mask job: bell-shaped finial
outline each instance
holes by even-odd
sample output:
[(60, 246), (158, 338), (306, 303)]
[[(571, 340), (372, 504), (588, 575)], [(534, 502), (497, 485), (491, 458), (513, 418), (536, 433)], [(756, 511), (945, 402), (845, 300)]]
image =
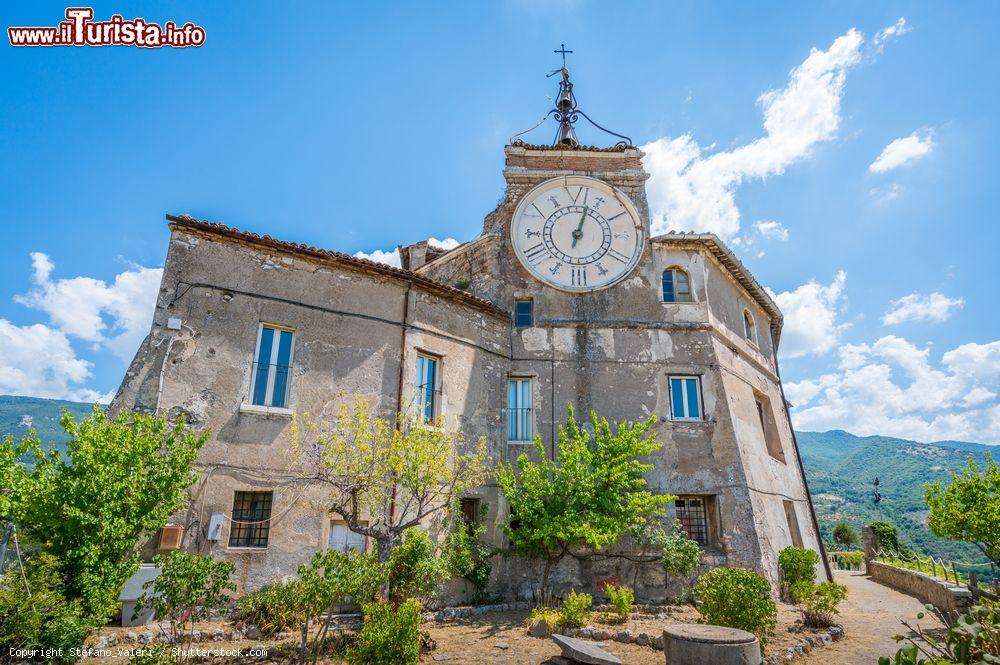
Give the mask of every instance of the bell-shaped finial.
[(554, 145), (558, 145), (573, 148), (580, 146), (573, 127), (569, 122), (564, 122), (560, 124)]
[(566, 114), (575, 106), (575, 102), (572, 91), (573, 85), (568, 79), (568, 71), (563, 69), (563, 81), (560, 85), (560, 90), (557, 102), (556, 107), (561, 113)]

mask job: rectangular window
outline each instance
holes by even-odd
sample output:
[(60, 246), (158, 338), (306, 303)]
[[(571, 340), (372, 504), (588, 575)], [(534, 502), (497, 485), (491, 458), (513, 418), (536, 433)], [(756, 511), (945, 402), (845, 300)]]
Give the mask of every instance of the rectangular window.
[(366, 537), (350, 530), (345, 523), (341, 522), (331, 521), (327, 545), (327, 548), (343, 553), (347, 553), (352, 550), (358, 552), (364, 552), (366, 548)]
[(772, 408), (769, 399), (764, 395), (755, 391), (754, 397), (762, 434), (767, 449), (770, 456), (779, 461), (785, 463), (785, 456), (778, 432)]
[(700, 378), (695, 376), (674, 376), (669, 378), (671, 402), (671, 420), (701, 420), (703, 415), (700, 400)]
[(252, 404), (257, 405), (282, 408), (286, 406), (290, 376), (290, 370), (294, 338), (294, 334), (291, 330), (279, 328), (268, 324), (261, 324), (258, 333), (257, 351), (253, 369)]
[(417, 356), (416, 379), (416, 391), (415, 400), (418, 416), (423, 422), (433, 422), (436, 415), (436, 407), (438, 359), (421, 354)]
[(531, 441), (533, 437), (532, 384), (532, 380), (528, 378), (512, 379), (508, 382), (508, 441)]
[(687, 497), (675, 500), (675, 506), (676, 516), (689, 538), (703, 547), (708, 545), (708, 526), (705, 502), (702, 498)]
[(232, 513), (232, 522), (228, 547), (261, 548), (266, 548), (268, 543), (273, 493), (269, 491), (265, 492), (251, 492), (235, 491)]
[(533, 299), (522, 299), (515, 301), (515, 326), (519, 328), (533, 327)]
[(783, 500), (783, 505), (792, 541), (792, 545), (800, 548), (803, 546), (803, 542), (794, 504), (791, 500)]

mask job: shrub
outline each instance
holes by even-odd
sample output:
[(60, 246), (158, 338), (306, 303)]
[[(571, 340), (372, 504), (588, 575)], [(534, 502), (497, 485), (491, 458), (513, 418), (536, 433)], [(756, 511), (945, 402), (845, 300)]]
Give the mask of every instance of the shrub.
[(617, 621), (621, 623), (627, 622), (631, 615), (635, 598), (632, 590), (625, 586), (607, 585), (604, 590), (610, 602), (614, 607)]
[[(907, 636), (896, 636), (896, 641), (907, 641), (912, 644), (898, 650), (894, 658), (879, 657), (879, 665), (946, 665), (952, 663), (983, 665), (1000, 661), (1000, 604), (973, 606), (968, 614), (954, 618), (935, 611), (939, 619), (948, 624), (947, 633), (943, 641), (939, 635), (929, 636), (918, 626), (914, 626), (904, 620), (903, 624), (911, 633)], [(924, 619), (924, 614), (919, 612), (917, 619)], [(932, 605), (927, 605), (928, 610), (933, 610)]]
[(67, 602), (60, 590), (60, 561), (50, 554), (41, 553), (24, 562), (24, 578), (18, 565), (10, 566), (0, 578), (0, 650), (6, 654), (10, 648), (42, 649), (50, 647), (63, 649), (64, 656), (61, 662), (71, 662), (77, 659), (70, 656), (71, 650), (81, 646), (94, 624), (77, 601)]
[(689, 538), (687, 534), (676, 520), (670, 534), (664, 538), (662, 565), (666, 574), (683, 577), (692, 572), (698, 565), (700, 561), (700, 549), (697, 543)]
[(291, 581), (269, 584), (254, 592), (246, 595), (238, 600), (235, 621), (243, 626), (254, 625), (260, 630), (262, 636), (269, 637), (296, 627), (305, 619), (305, 605), (302, 599), (301, 589), (298, 581)]
[(905, 553), (906, 549), (899, 543), (898, 532), (895, 526), (885, 522), (877, 521), (869, 524), (869, 527), (877, 537), (879, 549), (886, 552), (895, 553)]
[(555, 633), (561, 628), (562, 616), (560, 611), (555, 609), (544, 607), (537, 607), (532, 610), (529, 622), (529, 627), (541, 623), (545, 625), (545, 633), (548, 635)]
[(836, 607), (847, 597), (847, 587), (831, 582), (825, 582), (813, 587), (805, 598), (805, 606), (803, 610), (803, 619), (806, 626), (820, 628), (832, 626), (834, 622), (834, 616), (840, 614)]
[(799, 603), (807, 595), (815, 581), (816, 574), (815, 567), (819, 560), (819, 555), (813, 550), (796, 547), (787, 547), (779, 553), (778, 562), (782, 571), (784, 583), (787, 594), (793, 602)]
[(481, 541), (486, 528), (483, 524), (467, 524), (459, 518), (455, 520), (457, 523), (449, 534), (444, 549), (446, 562), (450, 572), (467, 580), (474, 586), (474, 599), (481, 602), (486, 599), (489, 581), (492, 570), (491, 558), (493, 550)]
[(847, 570), (858, 569), (864, 563), (864, 553), (859, 551), (852, 551), (848, 552), (839, 552), (835, 554), (835, 557), (838, 569)]
[(388, 562), (390, 589), (394, 600), (412, 598), (425, 599), (433, 596), (442, 582), (448, 578), (447, 562), (435, 557), (435, 547), (429, 535), (421, 529), (411, 528), (406, 532), (402, 543), (394, 548)]
[(364, 606), (364, 624), (358, 635), (358, 642), (356, 646), (348, 650), (348, 658), (351, 662), (369, 665), (389, 665), (410, 664), (419, 662), (420, 642), (421, 606), (417, 600), (409, 599), (397, 606), (383, 600), (377, 600)]
[(580, 627), (584, 625), (587, 612), (592, 604), (592, 599), (591, 595), (582, 593), (570, 592), (563, 602), (563, 607), (561, 611), (561, 627)]
[(777, 607), (771, 597), (771, 587), (764, 577), (754, 572), (737, 568), (720, 567), (712, 570), (700, 577), (694, 588), (694, 594), (701, 602), (697, 609), (701, 617), (699, 622), (741, 629), (753, 633), (760, 641), (762, 650), (774, 634), (776, 626)]

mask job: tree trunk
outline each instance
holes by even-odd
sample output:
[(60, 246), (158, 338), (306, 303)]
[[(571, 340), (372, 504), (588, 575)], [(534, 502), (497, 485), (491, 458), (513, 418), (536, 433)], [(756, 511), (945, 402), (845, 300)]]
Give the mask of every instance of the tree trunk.
[[(392, 535), (376, 538), (378, 562), (381, 564), (386, 564), (391, 556), (393, 541)], [(380, 592), (384, 599), (389, 600), (391, 592), (391, 585), (388, 575), (380, 588)]]

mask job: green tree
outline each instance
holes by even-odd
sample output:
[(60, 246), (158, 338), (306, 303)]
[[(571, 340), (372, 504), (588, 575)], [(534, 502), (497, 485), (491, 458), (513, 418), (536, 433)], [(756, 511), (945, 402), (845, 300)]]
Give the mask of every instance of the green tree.
[(219, 608), (229, 601), (228, 592), (235, 592), (236, 586), (230, 580), (235, 568), (233, 563), (208, 556), (200, 556), (181, 551), (175, 551), (167, 555), (155, 555), (154, 562), (161, 572), (158, 576), (144, 585), (144, 592), (137, 601), (136, 614), (152, 609), (157, 620), (170, 622), (171, 642), (178, 643), (183, 637), (190, 646), (196, 622), (209, 618), (211, 611)]
[(483, 483), (488, 475), (488, 457), (484, 438), (474, 445), (467, 442), (461, 432), (448, 429), (442, 422), (427, 423), (402, 419), (390, 420), (376, 416), (369, 400), (358, 397), (350, 404), (342, 404), (333, 422), (317, 421), (305, 413), (293, 423), (294, 449), (298, 462), (330, 489), (325, 508), (343, 519), (350, 530), (376, 540), (379, 561), (387, 561), (407, 530), (447, 510), (454, 500)]
[[(128, 578), (139, 568), (141, 545), (164, 525), (170, 515), (184, 506), (185, 491), (196, 478), (191, 466), (209, 435), (191, 432), (182, 420), (172, 424), (151, 415), (123, 413), (112, 421), (96, 405), (92, 414), (79, 423), (65, 411), (60, 424), (70, 436), (64, 456), (53, 450), (43, 451), (34, 441), (23, 442), (17, 453), (31, 452), (35, 465), (24, 477), (8, 469), (0, 472), (17, 480), (9, 497), (11, 514), (45, 550), (59, 556), (66, 581), (66, 595), (80, 600), (87, 613), (100, 623), (116, 612), (118, 593)], [(9, 459), (12, 442), (8, 438), (2, 446), (4, 463)]]
[(834, 542), (842, 548), (846, 549), (856, 547), (860, 542), (860, 537), (857, 531), (844, 521), (842, 520), (837, 522), (832, 533)]
[(545, 562), (541, 583), (543, 590), (547, 588), (550, 570), (577, 544), (582, 543), (598, 549), (614, 544), (622, 534), (633, 530), (644, 521), (662, 519), (664, 505), (675, 498), (648, 491), (645, 475), (654, 465), (639, 462), (638, 457), (651, 454), (661, 447), (650, 430), (656, 418), (637, 423), (619, 422), (614, 430), (607, 420), (590, 412), (590, 432), (576, 421), (573, 408), (569, 404), (567, 421), (558, 430), (558, 460), (548, 458), (539, 436), (534, 441), (539, 462), (522, 453), (514, 465), (504, 463), (497, 475), (497, 481), (510, 506), (510, 513), (502, 528), (508, 537), (513, 551), (524, 556), (541, 557)]
[(944, 487), (939, 480), (925, 486), (925, 500), (930, 511), (928, 522), (932, 533), (946, 538), (973, 543), (988, 558), (996, 565), (1000, 565), (1000, 469), (988, 453), (985, 458), (985, 468), (981, 471), (974, 460), (970, 458), (967, 467), (959, 473), (952, 473), (950, 483)]

